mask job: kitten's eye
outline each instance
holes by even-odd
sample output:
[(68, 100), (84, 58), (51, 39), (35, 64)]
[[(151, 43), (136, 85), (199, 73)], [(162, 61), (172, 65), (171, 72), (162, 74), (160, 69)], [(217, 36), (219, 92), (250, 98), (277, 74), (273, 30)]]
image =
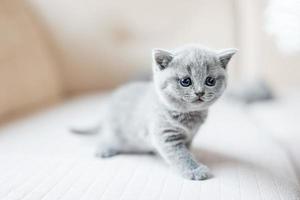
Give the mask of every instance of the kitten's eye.
[(184, 87), (188, 87), (192, 84), (192, 80), (189, 78), (184, 78), (180, 80), (180, 84)]
[(214, 86), (216, 83), (216, 79), (211, 77), (207, 77), (205, 81), (205, 84), (208, 86)]

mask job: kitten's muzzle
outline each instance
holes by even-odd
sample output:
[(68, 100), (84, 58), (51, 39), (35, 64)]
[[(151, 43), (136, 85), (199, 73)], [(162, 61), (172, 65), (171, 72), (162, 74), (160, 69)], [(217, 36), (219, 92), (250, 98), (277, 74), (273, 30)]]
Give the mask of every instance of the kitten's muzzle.
[(193, 103), (201, 103), (205, 101), (201, 98), (203, 95), (201, 96), (197, 96), (197, 97), (194, 101), (193, 99)]
[(205, 92), (195, 92), (195, 94), (196, 96), (200, 97), (204, 96)]

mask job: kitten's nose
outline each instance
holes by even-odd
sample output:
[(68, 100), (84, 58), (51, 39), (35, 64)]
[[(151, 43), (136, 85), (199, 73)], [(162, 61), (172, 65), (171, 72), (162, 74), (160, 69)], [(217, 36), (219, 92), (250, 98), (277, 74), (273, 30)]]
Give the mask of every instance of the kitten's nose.
[(195, 94), (199, 97), (201, 97), (206, 93), (202, 92), (195, 92)]

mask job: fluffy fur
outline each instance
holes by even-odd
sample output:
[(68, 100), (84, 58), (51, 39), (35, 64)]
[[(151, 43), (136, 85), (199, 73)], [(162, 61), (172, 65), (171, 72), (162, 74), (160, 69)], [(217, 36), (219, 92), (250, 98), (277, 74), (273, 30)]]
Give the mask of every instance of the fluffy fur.
[[(226, 87), (227, 78), (226, 67), (232, 56), (236, 51), (235, 49), (228, 49), (220, 51), (214, 51), (196, 46), (187, 46), (185, 47), (169, 51), (158, 49), (153, 49), (153, 81), (147, 82), (132, 83), (124, 86), (118, 89), (107, 99), (105, 107), (105, 113), (102, 113), (101, 128), (97, 155), (103, 157), (109, 157), (121, 153), (141, 153), (154, 152), (160, 154), (170, 165), (176, 169), (186, 178), (196, 180), (201, 180), (209, 177), (209, 169), (204, 165), (196, 161), (190, 152), (189, 148), (193, 138), (201, 125), (205, 122), (209, 108), (222, 94)], [(190, 78), (192, 84), (184, 88), (179, 82), (185, 78)], [(215, 85), (209, 86), (205, 84), (207, 77), (213, 77), (215, 80)]]

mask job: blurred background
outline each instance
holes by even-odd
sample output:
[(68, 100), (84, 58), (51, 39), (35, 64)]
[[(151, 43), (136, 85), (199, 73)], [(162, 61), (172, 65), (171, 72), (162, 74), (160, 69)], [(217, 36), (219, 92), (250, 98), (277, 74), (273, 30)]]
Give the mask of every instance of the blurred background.
[(200, 0), (181, 1), (167, 0), (162, 1), (154, 0), (150, 1), (132, 0), (123, 1), (97, 0), (0, 0), (0, 118), (2, 122), (20, 115), (52, 104), (80, 94), (98, 91), (107, 91), (127, 81), (151, 76), (151, 49), (156, 47), (168, 49), (189, 43), (199, 43), (217, 49), (232, 47), (238, 48), (239, 52), (232, 61), (229, 68), (230, 80), (228, 95), (247, 104), (261, 99), (270, 101), (255, 110), (257, 116), (266, 118), (271, 126), (276, 119), (279, 124), (283, 124), (280, 130), (290, 129), (294, 133), (300, 130), (295, 125), (298, 121), (299, 114), (300, 64), (300, 9), (299, 1), (293, 0), (284, 1), (274, 0)]
[(126, 1), (92, 0), (85, 1), (57, 0), (1, 0), (0, 11), (0, 58), (1, 64), (0, 71), (0, 117), (4, 116), (14, 112), (47, 102), (82, 93), (98, 90), (108, 90), (129, 80), (151, 72), (151, 49), (157, 47), (168, 49), (189, 43), (199, 43), (216, 49), (230, 47), (235, 47), (240, 50), (233, 60), (230, 67), (230, 86), (240, 85), (244, 82), (255, 82), (259, 79), (263, 79), (276, 93), (291, 91), (296, 92), (300, 85), (300, 62), (299, 53), (300, 45), (299, 8), (293, 4), (300, 4), (295, 0), (283, 2), (275, 0), (206, 0), (176, 1), (172, 0), (156, 1), (148, 1), (130, 0)]

